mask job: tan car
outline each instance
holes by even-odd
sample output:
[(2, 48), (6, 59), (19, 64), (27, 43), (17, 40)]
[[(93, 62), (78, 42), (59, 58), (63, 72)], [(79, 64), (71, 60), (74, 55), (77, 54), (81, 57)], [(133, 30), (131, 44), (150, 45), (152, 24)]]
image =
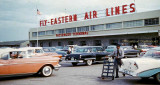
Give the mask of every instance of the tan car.
[(41, 74), (43, 76), (47, 77), (52, 75), (53, 69), (55, 70), (59, 70), (59, 69), (61, 65), (59, 65), (59, 58), (57, 57), (50, 56), (36, 57), (37, 56), (31, 57), (33, 56), (29, 55), (27, 50), (17, 49), (13, 49), (11, 50), (7, 50), (0, 54), (0, 76), (6, 76), (22, 74)]

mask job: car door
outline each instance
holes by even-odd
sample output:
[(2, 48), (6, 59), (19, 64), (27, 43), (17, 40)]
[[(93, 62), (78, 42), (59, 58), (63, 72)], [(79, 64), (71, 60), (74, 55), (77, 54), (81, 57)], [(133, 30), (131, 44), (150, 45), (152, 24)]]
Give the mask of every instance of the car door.
[(33, 65), (32, 59), (28, 58), (25, 58), (25, 55), (21, 56), (23, 57), (11, 58), (9, 61), (9, 70), (10, 74), (19, 74), (32, 73), (34, 68), (34, 63)]
[(4, 54), (0, 55), (0, 75), (8, 75), (9, 73), (9, 63), (8, 58), (9, 60), (9, 54), (7, 53), (2, 53)]
[(102, 51), (104, 50), (100, 47), (96, 47), (96, 61), (101, 61), (103, 56), (104, 57), (107, 55)]

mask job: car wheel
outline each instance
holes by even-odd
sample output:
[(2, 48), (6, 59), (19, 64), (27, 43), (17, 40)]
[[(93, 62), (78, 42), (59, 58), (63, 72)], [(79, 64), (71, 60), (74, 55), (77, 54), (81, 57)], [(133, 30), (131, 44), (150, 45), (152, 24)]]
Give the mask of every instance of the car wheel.
[(50, 66), (44, 66), (41, 70), (41, 75), (45, 77), (51, 76), (51, 75), (53, 71), (52, 67)]
[(89, 66), (92, 65), (92, 60), (88, 60), (85, 62), (87, 63), (85, 64)]
[(158, 73), (154, 76), (154, 78), (158, 83), (160, 83), (160, 72)]
[(73, 66), (77, 66), (78, 63), (72, 63)]

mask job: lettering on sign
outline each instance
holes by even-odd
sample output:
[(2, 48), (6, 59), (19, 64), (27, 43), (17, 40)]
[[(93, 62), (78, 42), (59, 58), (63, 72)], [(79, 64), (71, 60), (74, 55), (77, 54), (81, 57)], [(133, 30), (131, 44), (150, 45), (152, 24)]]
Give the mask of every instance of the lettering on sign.
[[(80, 18), (77, 14), (65, 16), (60, 17), (56, 18), (53, 18), (49, 20), (41, 20), (40, 22), (40, 26), (54, 25), (59, 24), (72, 22), (79, 21), (79, 18), (85, 20), (93, 19), (95, 18), (99, 18), (100, 14), (101, 14), (103, 13), (99, 13), (100, 11), (97, 11), (93, 10), (95, 11), (85, 12), (84, 14), (84, 18)], [(107, 17), (117, 15), (131, 13), (135, 12), (136, 8), (135, 10), (135, 5), (136, 4), (132, 3), (129, 5), (125, 5), (119, 6), (108, 8), (105, 9), (105, 13), (104, 15)], [(98, 12), (99, 14), (98, 16)]]

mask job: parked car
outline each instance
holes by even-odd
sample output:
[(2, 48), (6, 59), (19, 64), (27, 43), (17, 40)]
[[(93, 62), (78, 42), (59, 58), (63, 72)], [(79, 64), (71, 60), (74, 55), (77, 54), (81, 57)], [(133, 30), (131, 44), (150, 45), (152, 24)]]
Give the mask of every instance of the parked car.
[(124, 57), (130, 58), (131, 57), (139, 57), (140, 53), (140, 51), (138, 50), (132, 48), (134, 47), (130, 46), (120, 46), (120, 49), (121, 47), (124, 51)]
[(13, 49), (11, 50), (6, 50), (2, 53), (0, 55), (0, 75), (3, 76), (19, 75), (28, 74), (40, 74), (45, 77), (51, 76), (54, 68), (55, 71), (56, 69), (57, 71), (60, 67), (59, 62), (59, 58), (51, 56), (35, 57), (37, 56), (32, 57), (28, 52), (28, 50), (22, 49)]
[(62, 46), (56, 46), (55, 48), (60, 51), (63, 50), (64, 47)]
[(44, 52), (47, 53), (56, 53), (62, 55), (62, 57), (64, 57), (68, 54), (67, 53), (63, 51), (59, 51), (57, 48), (53, 47), (42, 47)]
[(146, 52), (151, 49), (157, 47), (159, 46), (157, 46), (149, 45), (144, 47), (138, 48), (141, 52)]
[(51, 56), (60, 58), (61, 61), (62, 55), (58, 54), (55, 52), (54, 53), (44, 52), (44, 51), (42, 47), (24, 47), (22, 48), (18, 48), (20, 49), (27, 50), (28, 54), (32, 55), (34, 58), (34, 54), (36, 56), (41, 56), (39, 57), (44, 56), (51, 55)]
[(126, 59), (122, 59), (122, 63), (123, 63), (120, 69), (120, 71), (126, 74), (133, 76), (137, 76), (143, 78), (141, 79), (145, 78), (154, 77), (154, 79), (158, 81), (160, 84), (160, 47), (156, 47), (158, 48), (154, 48), (146, 52), (146, 53), (143, 57), (139, 58), (132, 58)]
[(111, 45), (106, 47), (108, 48), (104, 50), (110, 54), (114, 52), (114, 50), (116, 50), (117, 49), (115, 45)]
[(70, 54), (67, 55), (65, 59), (65, 63), (66, 62), (72, 63), (73, 66), (77, 65), (79, 63), (86, 63), (86, 65), (92, 65), (93, 62), (102, 62), (103, 58), (108, 54), (105, 52), (104, 52), (101, 46), (84, 46), (77, 48), (74, 53)]

